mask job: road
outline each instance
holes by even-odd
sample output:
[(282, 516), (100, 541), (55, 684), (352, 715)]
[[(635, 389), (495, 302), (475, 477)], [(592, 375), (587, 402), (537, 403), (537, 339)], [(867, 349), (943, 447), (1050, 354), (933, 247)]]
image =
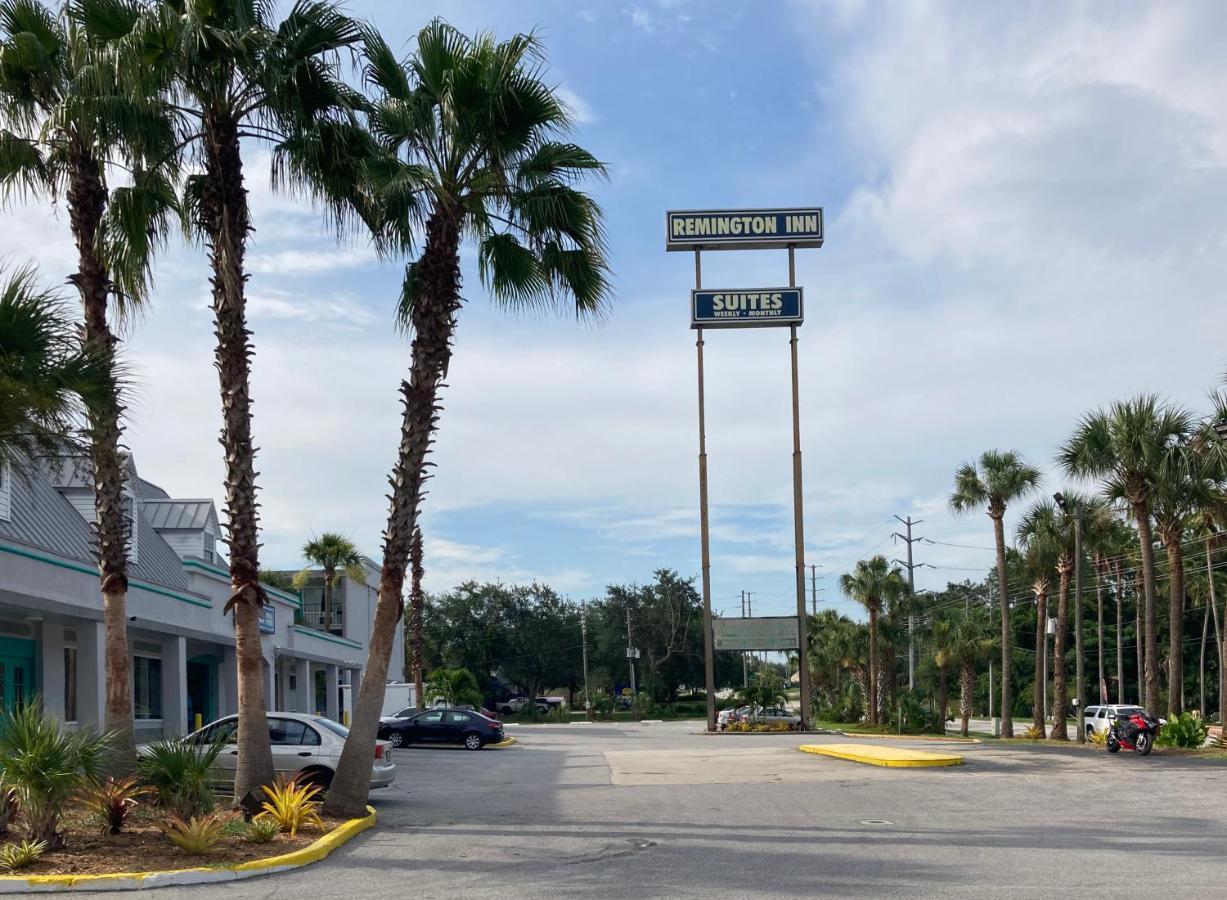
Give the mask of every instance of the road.
[[(203, 899), (245, 897), (369, 898), (396, 895), (430, 898), (858, 897), (1062, 897), (1103, 890), (1104, 885), (1156, 885), (1175, 897), (1221, 897), (1223, 848), (1227, 845), (1227, 766), (1200, 758), (1102, 754), (1070, 746), (959, 745), (968, 765), (951, 769), (883, 769), (797, 752), (797, 735), (702, 735), (697, 722), (654, 725), (564, 725), (516, 727), (519, 744), (504, 750), (407, 749), (398, 751), (399, 783), (374, 797), (380, 825), (321, 863), (297, 872), (226, 885), (162, 889), (158, 897)], [(807, 735), (806, 742), (838, 740)]]

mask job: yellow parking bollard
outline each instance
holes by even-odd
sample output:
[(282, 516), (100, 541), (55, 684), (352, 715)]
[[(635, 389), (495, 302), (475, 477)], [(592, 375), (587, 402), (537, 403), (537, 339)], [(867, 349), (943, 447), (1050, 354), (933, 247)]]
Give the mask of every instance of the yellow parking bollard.
[(197, 712), (194, 716), (194, 720), (195, 728), (194, 730), (199, 731), (203, 726), (203, 718), (201, 713)]
[(343, 725), (348, 728), (350, 724), (350, 714), (347, 709), (343, 714)]

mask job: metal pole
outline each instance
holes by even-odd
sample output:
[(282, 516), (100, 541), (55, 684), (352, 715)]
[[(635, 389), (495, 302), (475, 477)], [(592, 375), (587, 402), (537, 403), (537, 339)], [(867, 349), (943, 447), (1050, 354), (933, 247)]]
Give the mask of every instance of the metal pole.
[(813, 615), (817, 616), (817, 605), (816, 572), (817, 564), (810, 564), (811, 574), (811, 610)]
[(1041, 682), (1043, 717), (1046, 729), (1048, 727), (1049, 717), (1049, 686), (1048, 666), (1049, 646), (1048, 623), (1044, 622), (1043, 644), (1042, 675)]
[(631, 623), (630, 608), (628, 604), (626, 608), (627, 628), (627, 654), (632, 695), (637, 693), (636, 676), (634, 661), (631, 628)]
[(1082, 600), (1082, 558), (1081, 509), (1080, 505), (1074, 508), (1075, 519), (1074, 523), (1075, 529), (1075, 597), (1074, 602), (1076, 661), (1077, 743), (1086, 743), (1084, 710), (1085, 709)]
[[(707, 728), (710, 733), (716, 731), (715, 681), (714, 668), (714, 647), (710, 584), (710, 563), (707, 460), (705, 430), (705, 398), (704, 391), (703, 328), (696, 328), (697, 375), (698, 384), (699, 476), (702, 586), (704, 607), (703, 612), (704, 651)], [(701, 250), (695, 247), (695, 288), (701, 290)]]
[[(990, 730), (992, 727), (992, 720), (994, 717), (994, 710), (993, 665), (992, 657), (990, 654), (988, 665), (988, 716), (990, 720)], [(989, 604), (989, 618), (990, 624), (993, 620), (993, 596), (991, 582), (988, 586)]]
[(592, 712), (589, 689), (588, 670), (587, 637), (586, 639), (586, 601), (581, 604), (581, 624), (584, 689), (585, 707), (585, 718), (590, 720)]
[[(810, 717), (810, 688), (807, 656), (808, 630), (808, 619), (805, 606), (805, 583), (801, 440), (800, 433), (798, 346), (797, 326), (793, 324), (790, 329), (793, 436), (793, 475), (796, 595), (798, 627), (798, 663), (800, 694), (800, 727), (806, 730)], [(788, 251), (789, 273), (789, 287), (795, 287), (795, 246), (789, 244)]]
[[(743, 664), (743, 688), (748, 687), (748, 664), (746, 652), (742, 650)], [(743, 589), (741, 593), (741, 614), (744, 619), (746, 616), (746, 593)]]

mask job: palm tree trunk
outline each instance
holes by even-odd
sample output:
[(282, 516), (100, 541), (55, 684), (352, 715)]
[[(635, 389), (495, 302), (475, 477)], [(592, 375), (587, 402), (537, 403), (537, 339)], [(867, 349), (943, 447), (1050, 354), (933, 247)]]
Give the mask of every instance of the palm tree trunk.
[(1157, 646), (1157, 615), (1153, 540), (1148, 499), (1133, 503), (1142, 560), (1144, 595), (1144, 676), (1143, 680), (1145, 697), (1144, 705), (1153, 712), (1159, 709), (1158, 651)]
[[(1213, 576), (1211, 539), (1208, 535), (1205, 542), (1206, 546), (1206, 559), (1209, 603), (1214, 629), (1216, 649), (1221, 643), (1220, 627), (1217, 611), (1216, 589)], [(1222, 659), (1220, 654), (1219, 660), (1221, 665)]]
[(323, 588), (321, 624), (325, 631), (330, 631), (332, 624), (332, 612), (333, 590), (335, 575), (335, 571), (330, 568), (325, 568), (323, 574)]
[(948, 662), (943, 661), (939, 668), (939, 703), (938, 701), (940, 723), (939, 732), (945, 734), (945, 724), (947, 720), (949, 711), (948, 680), (949, 666)]
[(424, 575), (422, 537), (420, 528), (415, 528), (410, 553), (411, 577), (411, 626), (412, 670), (415, 686), (415, 695), (419, 708), (424, 708), (422, 636), (422, 623), (423, 607), (422, 580)]
[(870, 723), (874, 725), (879, 724), (879, 689), (877, 650), (877, 612), (874, 605), (869, 606), (869, 679), (870, 693), (869, 697)]
[(960, 700), (961, 734), (964, 738), (969, 736), (969, 720), (972, 713), (972, 707), (975, 678), (975, 672), (974, 659), (963, 659), (960, 668)]
[(267, 728), (264, 663), (259, 625), (260, 608), (267, 601), (258, 579), (258, 524), (255, 476), (255, 450), (251, 434), (250, 361), (253, 352), (246, 323), (244, 253), (250, 227), (238, 132), (235, 123), (215, 116), (205, 117), (205, 181), (200, 210), (213, 272), (211, 280), (216, 339), (215, 364), (218, 368), (223, 419), (221, 440), (225, 456), (225, 498), (232, 593), (225, 610), (234, 610), (238, 687), (238, 761), (235, 780), (235, 799), (240, 802), (249, 792), (273, 780), (274, 770)]
[[(95, 510), (95, 533), (103, 607), (105, 688), (106, 701), (103, 727), (114, 735), (109, 747), (108, 770), (117, 777), (131, 772), (136, 762), (130, 662), (126, 615), (128, 526), (124, 514), (124, 466), (120, 451), (122, 405), (117, 382), (113, 381), (106, 401), (89, 409), (89, 450), (94, 478)], [(110, 284), (106, 261), (102, 258), (97, 240), (108, 194), (98, 162), (89, 150), (77, 147), (70, 160), (69, 188), (67, 194), (71, 228), (78, 253), (78, 271), (72, 279), (80, 292), (84, 317), (83, 345), (99, 354), (112, 357), (116, 340), (109, 327), (107, 313)]]
[(1106, 704), (1108, 700), (1106, 686), (1104, 646), (1105, 642), (1105, 629), (1103, 588), (1104, 562), (1100, 559), (1095, 562), (1096, 576), (1097, 616), (1097, 634), (1098, 676), (1097, 693), (1100, 704)]
[(410, 381), (402, 384), (403, 410), (401, 440), (391, 480), (392, 489), (379, 591), (369, 647), (348, 740), (326, 801), (326, 810), (337, 815), (355, 816), (363, 813), (369, 789), (371, 747), (374, 745), (395, 630), (403, 611), (401, 598), (406, 566), (426, 476), (424, 467), (438, 421), (438, 392), (450, 362), (457, 312), (460, 306), (459, 223), (453, 212), (437, 208), (427, 223), (425, 249), (412, 274), (416, 286), (411, 313), (413, 339)]
[(1010, 614), (1010, 604), (1003, 521), (1004, 510), (998, 514), (990, 514), (993, 522), (997, 559), (997, 569), (1001, 606), (1001, 736), (1009, 738), (1013, 737), (1012, 714), (1012, 648)]
[(1145, 666), (1144, 643), (1143, 610), (1143, 602), (1137, 593), (1136, 573), (1133, 595), (1135, 606), (1135, 643), (1136, 647), (1137, 691), (1138, 703), (1143, 704), (1145, 695)]
[(1206, 707), (1205, 692), (1205, 665), (1206, 649), (1209, 627), (1210, 611), (1208, 605), (1204, 612), (1202, 634), (1200, 648), (1199, 671), (1199, 714), (1204, 720)]
[(1033, 725), (1043, 737), (1046, 732), (1046, 723), (1044, 715), (1044, 694), (1046, 687), (1044, 682), (1043, 659), (1045, 651), (1045, 639), (1047, 612), (1047, 590), (1042, 588), (1034, 591), (1036, 597), (1037, 619), (1035, 638), (1035, 668), (1033, 694)]
[(1114, 588), (1116, 612), (1115, 628), (1116, 640), (1117, 699), (1117, 703), (1123, 705), (1125, 701), (1124, 654), (1122, 630), (1123, 618), (1123, 581), (1121, 564), (1118, 559), (1115, 563), (1115, 583)]
[(1067, 711), (1066, 691), (1067, 692), (1065, 655), (1068, 629), (1069, 597), (1071, 578), (1071, 562), (1064, 560), (1058, 564), (1059, 588), (1056, 633), (1054, 637), (1053, 664), (1053, 688), (1052, 723), (1049, 735), (1051, 740), (1068, 741), (1068, 734), (1066, 721)]
[(1167, 555), (1169, 571), (1169, 667), (1168, 704), (1169, 714), (1174, 717), (1184, 712), (1183, 685), (1183, 630), (1184, 608), (1184, 565), (1181, 544), (1182, 530), (1177, 528), (1169, 532), (1163, 539)]

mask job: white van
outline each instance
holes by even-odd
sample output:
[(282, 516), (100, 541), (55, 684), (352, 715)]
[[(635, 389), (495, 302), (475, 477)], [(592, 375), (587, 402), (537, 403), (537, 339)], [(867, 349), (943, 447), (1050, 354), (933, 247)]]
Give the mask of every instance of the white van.
[[(392, 717), (397, 713), (407, 709), (417, 707), (416, 688), (413, 683), (390, 682), (386, 686), (380, 715), (381, 719)], [(341, 699), (342, 707), (341, 711), (342, 721), (352, 718), (353, 710), (353, 699), (352, 692), (353, 688), (349, 685), (341, 685)]]

